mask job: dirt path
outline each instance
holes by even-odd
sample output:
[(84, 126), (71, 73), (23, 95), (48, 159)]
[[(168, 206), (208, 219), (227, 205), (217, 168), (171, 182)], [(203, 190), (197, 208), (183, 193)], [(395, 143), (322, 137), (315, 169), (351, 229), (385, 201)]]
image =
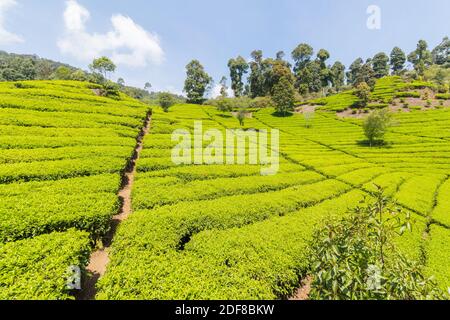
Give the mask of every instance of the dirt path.
[(118, 227), (122, 221), (126, 220), (132, 212), (132, 199), (131, 194), (136, 172), (136, 164), (141, 152), (143, 148), (143, 141), (145, 137), (149, 132), (151, 124), (151, 112), (149, 112), (146, 117), (145, 123), (138, 137), (136, 145), (132, 156), (125, 171), (122, 176), (122, 186), (118, 193), (121, 204), (119, 212), (111, 221), (110, 230), (103, 239), (103, 247), (93, 252), (91, 255), (89, 264), (86, 269), (87, 273), (91, 276), (83, 278), (82, 285), (82, 289), (76, 296), (77, 300), (94, 300), (97, 292), (96, 285), (99, 279), (105, 274), (107, 266), (109, 262), (109, 250)]
[(309, 276), (303, 280), (300, 287), (297, 289), (293, 296), (289, 298), (289, 300), (294, 301), (301, 301), (308, 300), (311, 289), (312, 278), (313, 277)]

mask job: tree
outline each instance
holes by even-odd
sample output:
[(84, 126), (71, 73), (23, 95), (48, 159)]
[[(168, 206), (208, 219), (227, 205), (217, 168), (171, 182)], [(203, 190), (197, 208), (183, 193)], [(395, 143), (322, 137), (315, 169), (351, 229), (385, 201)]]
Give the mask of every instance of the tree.
[(358, 84), (356, 82), (359, 77), (362, 67), (364, 63), (363, 59), (362, 58), (358, 58), (350, 65), (349, 70), (347, 73), (347, 76), (348, 82), (354, 86)]
[(149, 82), (146, 82), (144, 86), (144, 90), (148, 91), (151, 90), (152, 86), (153, 85)]
[(50, 62), (45, 60), (42, 60), (36, 63), (36, 76), (38, 80), (46, 80), (50, 79), (54, 71), (54, 68)]
[(355, 95), (359, 98), (360, 102), (359, 102), (361, 107), (365, 107), (367, 106), (369, 101), (370, 101), (370, 96), (371, 92), (370, 88), (367, 83), (363, 82), (359, 84), (358, 85), (355, 91)]
[(424, 274), (424, 269), (420, 262), (413, 261), (403, 253), (399, 245), (402, 241), (401, 237), (406, 231), (411, 232), (413, 223), (410, 213), (401, 211), (395, 203), (386, 195), (381, 187), (375, 186), (375, 191), (370, 193), (370, 199), (362, 201), (343, 218), (339, 220), (332, 218), (314, 232), (311, 243), (311, 249), (309, 258), (312, 268), (311, 272), (316, 275), (311, 284), (310, 299), (329, 300), (440, 300), (445, 299), (445, 295), (433, 279)]
[(272, 99), (275, 104), (277, 112), (280, 114), (285, 115), (293, 109), (295, 101), (295, 91), (294, 87), (287, 77), (282, 77), (278, 83), (274, 86), (273, 91)]
[(308, 63), (310, 62), (314, 52), (313, 48), (309, 45), (305, 43), (301, 43), (303, 44), (300, 44), (293, 50), (292, 55), (292, 59), (293, 59), (295, 63), (294, 67), (294, 71), (297, 75), (298, 71), (300, 71), (305, 68)]
[(75, 71), (70, 75), (70, 79), (76, 81), (85, 81), (87, 80), (87, 76), (85, 72), (82, 70), (79, 69)]
[(366, 63), (365, 63), (359, 68), (357, 73), (356, 74), (354, 79), (353, 86), (356, 87), (360, 84), (364, 82), (372, 89), (375, 86), (376, 82), (375, 73), (372, 67), (372, 61), (371, 59), (367, 59)]
[(315, 91), (314, 80), (320, 80), (320, 72), (314, 72), (318, 70), (311, 64), (315, 63), (311, 61), (314, 51), (312, 47), (305, 43), (300, 44), (292, 51), (291, 55), (294, 62), (294, 68), (293, 68), (296, 79), (296, 87), (301, 94), (305, 94), (309, 91)]
[(389, 75), (389, 58), (384, 52), (380, 52), (375, 55), (372, 61), (372, 65), (374, 73), (375, 78), (381, 78)]
[(404, 66), (406, 61), (406, 54), (398, 47), (394, 47), (390, 55), (390, 64), (394, 75), (399, 75), (404, 70)]
[(435, 76), (434, 79), (438, 85), (439, 84), (440, 86), (444, 86), (446, 81), (446, 73), (441, 69), (443, 68), (439, 68), (439, 70), (437, 71)]
[(433, 49), (432, 54), (433, 63), (439, 65), (445, 65), (450, 66), (450, 39), (446, 36), (442, 41), (437, 47)]
[(204, 68), (198, 60), (192, 60), (186, 67), (186, 78), (184, 88), (184, 92), (186, 92), (189, 103), (201, 104), (204, 100), (204, 96), (208, 88), (212, 81), (212, 78), (205, 72)]
[(281, 78), (286, 77), (293, 85), (295, 81), (295, 78), (287, 62), (282, 60), (265, 59), (264, 64), (264, 75), (263, 73), (264, 81), (264, 86), (263, 90), (264, 96), (272, 95), (274, 86), (279, 82)]
[(228, 95), (227, 78), (224, 76), (223, 76), (220, 81), (219, 83), (221, 87), (220, 88), (220, 94), (222, 98), (226, 98)]
[(345, 82), (345, 67), (341, 62), (337, 61), (336, 61), (331, 68), (330, 73), (331, 71), (331, 81), (333, 86), (339, 91), (344, 86)]
[(432, 55), (430, 51), (428, 49), (428, 45), (426, 41), (422, 40), (420, 40), (417, 45), (417, 47), (415, 51), (411, 52), (408, 56), (408, 61), (413, 64), (414, 68), (419, 76), (423, 76), (425, 71), (425, 68), (432, 64)]
[(170, 93), (164, 92), (159, 94), (159, 104), (163, 110), (163, 111), (167, 113), (168, 112), (170, 107), (172, 107), (175, 103), (175, 101), (173, 97)]
[(243, 57), (239, 56), (235, 59), (229, 59), (228, 66), (230, 70), (231, 86), (234, 93), (235, 97), (239, 97), (243, 95), (244, 91), (244, 86), (243, 79), (244, 75), (248, 72), (249, 67), (247, 63)]
[(125, 80), (123, 78), (119, 78), (117, 81), (117, 84), (121, 87), (125, 87)]
[(106, 80), (108, 78), (108, 74), (111, 73), (115, 72), (116, 68), (116, 65), (108, 58), (104, 56), (93, 60), (93, 62), (89, 67), (92, 72), (97, 72), (103, 76)]
[(232, 111), (233, 107), (233, 104), (231, 99), (229, 98), (221, 98), (216, 101), (217, 110), (218, 110), (224, 113)]
[(53, 76), (54, 79), (59, 80), (69, 80), (71, 77), (72, 72), (71, 71), (69, 68), (62, 66), (61, 66), (57, 68)]
[(254, 50), (251, 54), (253, 60), (250, 64), (250, 75), (248, 80), (250, 87), (250, 92), (252, 98), (264, 96), (265, 94), (265, 83), (263, 58), (263, 54), (261, 50)]
[(370, 146), (371, 148), (376, 140), (382, 140), (388, 129), (391, 125), (391, 115), (388, 109), (383, 109), (381, 110), (377, 110), (373, 112), (368, 116), (363, 125), (364, 133), (368, 140)]
[(329, 86), (329, 84), (331, 81), (331, 72), (327, 66), (326, 62), (330, 57), (330, 55), (328, 51), (324, 49), (320, 49), (317, 55), (317, 61), (320, 65), (320, 72), (321, 88), (325, 88)]
[(237, 114), (237, 118), (240, 124), (240, 126), (244, 126), (245, 124), (246, 113), (245, 109), (240, 109)]

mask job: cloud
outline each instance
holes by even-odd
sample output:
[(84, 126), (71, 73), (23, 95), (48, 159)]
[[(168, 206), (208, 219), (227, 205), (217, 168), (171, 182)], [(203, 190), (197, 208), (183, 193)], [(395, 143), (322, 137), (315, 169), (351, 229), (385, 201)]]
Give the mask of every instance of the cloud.
[[(211, 98), (216, 98), (220, 96), (221, 95), (220, 90), (221, 92), (221, 86), (220, 84), (216, 84), (211, 91), (211, 95), (210, 93)], [(234, 93), (232, 89), (230, 88), (229, 87), (227, 91), (228, 97), (233, 97), (234, 95)]]
[(57, 42), (62, 53), (71, 55), (80, 60), (85, 61), (89, 61), (96, 57), (103, 55), (108, 55), (115, 63), (135, 67), (143, 67), (149, 64), (161, 64), (164, 58), (164, 53), (160, 45), (160, 41), (157, 35), (149, 32), (137, 24), (129, 17), (118, 14), (111, 17), (112, 30), (104, 34), (90, 33), (86, 31), (86, 24), (90, 17), (90, 12), (75, 0), (70, 0), (66, 2), (66, 9), (64, 13), (65, 32), (65, 36)]
[(20, 43), (24, 41), (23, 38), (6, 30), (4, 26), (5, 18), (5, 14), (7, 10), (17, 5), (17, 2), (14, 0), (0, 0), (0, 45), (4, 45), (16, 43)]

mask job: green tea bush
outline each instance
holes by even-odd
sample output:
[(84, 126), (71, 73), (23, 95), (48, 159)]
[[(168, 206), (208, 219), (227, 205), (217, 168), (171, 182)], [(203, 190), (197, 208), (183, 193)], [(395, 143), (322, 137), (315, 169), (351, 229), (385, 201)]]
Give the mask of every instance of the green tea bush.
[(440, 291), (435, 282), (424, 274), (424, 269), (419, 263), (410, 260), (399, 251), (392, 240), (398, 234), (402, 234), (408, 230), (413, 230), (408, 214), (403, 215), (384, 195), (380, 188), (373, 194), (374, 202), (355, 209), (349, 217), (337, 222), (327, 222), (326, 227), (317, 231), (314, 236), (311, 248), (313, 281), (310, 299), (339, 300), (417, 300), (444, 299), (444, 293)]
[(72, 230), (62, 233), (54, 233), (16, 242), (0, 245), (0, 300), (62, 300), (73, 299), (68, 288), (70, 273), (68, 269), (72, 266), (78, 266), (82, 271), (87, 264), (90, 252), (90, 242), (88, 233)]

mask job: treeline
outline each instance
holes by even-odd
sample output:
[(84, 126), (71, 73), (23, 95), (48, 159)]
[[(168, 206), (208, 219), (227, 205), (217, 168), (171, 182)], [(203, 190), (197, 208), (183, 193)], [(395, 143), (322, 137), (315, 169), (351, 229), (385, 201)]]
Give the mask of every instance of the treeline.
[[(108, 73), (115, 73), (116, 67), (112, 61), (105, 57), (94, 59), (93, 63), (89, 66), (90, 72), (62, 63), (42, 58), (36, 55), (27, 55), (8, 53), (0, 50), (0, 81), (15, 81), (38, 80), (63, 80), (88, 81), (103, 86), (105, 95), (112, 97), (117, 97), (119, 91), (146, 103), (153, 104), (158, 101), (160, 93), (155, 92), (151, 92), (152, 85), (148, 82), (144, 85), (144, 88), (138, 88), (131, 86), (127, 86), (122, 78), (118, 79), (117, 83), (108, 80)], [(172, 95), (175, 102), (183, 102), (184, 98), (177, 95)]]
[[(450, 68), (450, 39), (446, 36), (437, 47), (431, 51), (426, 41), (420, 39), (415, 50), (407, 55), (401, 48), (396, 47), (388, 54), (381, 52), (366, 60), (358, 58), (347, 68), (340, 60), (329, 65), (330, 53), (323, 48), (316, 52), (311, 46), (305, 43), (300, 44), (291, 52), (290, 61), (286, 59), (286, 53), (279, 51), (274, 58), (264, 58), (262, 50), (256, 50), (251, 53), (251, 61), (247, 61), (241, 56), (229, 60), (228, 65), (230, 74), (231, 88), (236, 98), (247, 97), (251, 99), (266, 97), (271, 97), (276, 105), (285, 104), (287, 109), (292, 105), (292, 101), (313, 95), (329, 95), (366, 83), (369, 87), (373, 88), (377, 79), (390, 75), (399, 75), (413, 79), (426, 78), (426, 71), (433, 65), (437, 66), (431, 80), (443, 83), (445, 79), (445, 70)], [(208, 90), (213, 84), (212, 78), (205, 71), (199, 61), (194, 60), (186, 66), (187, 76), (184, 89), (189, 101), (193, 103), (202, 103)], [(222, 100), (227, 97), (228, 88), (227, 84), (228, 79), (224, 76), (220, 82)], [(413, 67), (408, 68), (407, 61)]]

